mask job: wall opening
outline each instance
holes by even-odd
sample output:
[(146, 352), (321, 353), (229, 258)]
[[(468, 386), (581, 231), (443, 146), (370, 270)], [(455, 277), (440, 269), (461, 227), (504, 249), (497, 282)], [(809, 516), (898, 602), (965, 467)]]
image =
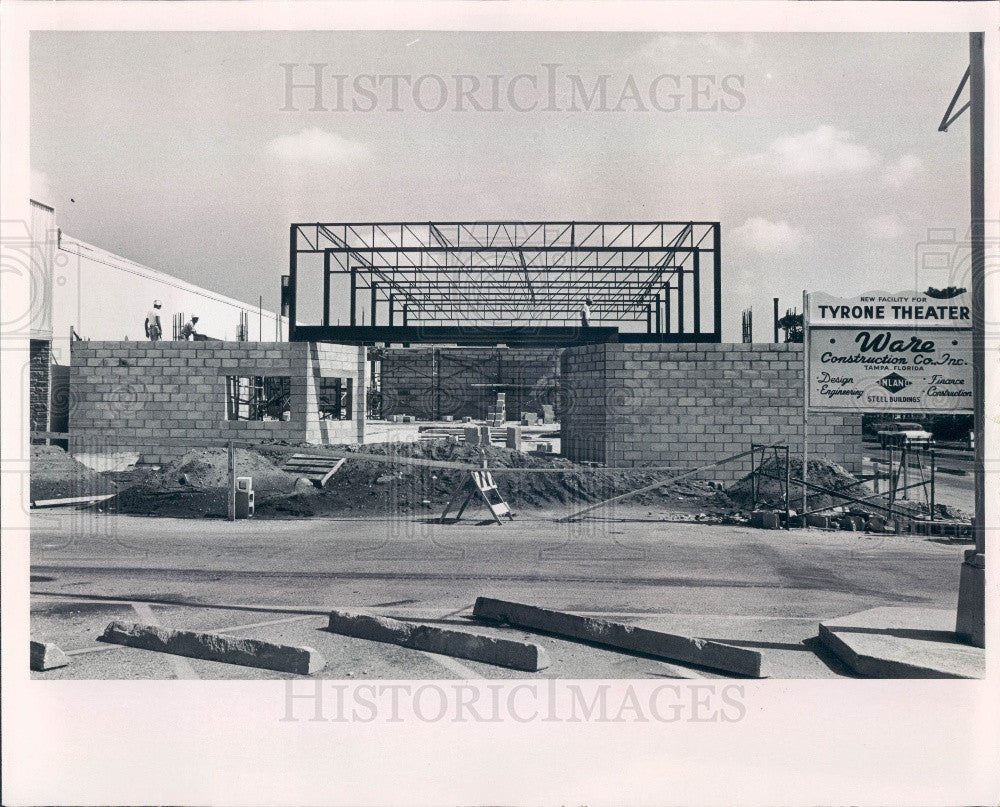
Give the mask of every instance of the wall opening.
[(290, 416), (290, 400), (291, 384), (289, 376), (226, 376), (227, 403), (226, 418), (233, 421), (265, 421), (288, 420)]
[(325, 377), (319, 378), (318, 403), (320, 419), (329, 420), (351, 420), (353, 416), (353, 378)]

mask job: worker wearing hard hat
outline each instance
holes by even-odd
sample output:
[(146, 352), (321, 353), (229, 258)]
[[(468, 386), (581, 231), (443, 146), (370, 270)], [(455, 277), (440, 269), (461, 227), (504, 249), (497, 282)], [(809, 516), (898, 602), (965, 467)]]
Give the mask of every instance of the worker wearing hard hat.
[(145, 331), (147, 338), (154, 342), (159, 341), (162, 336), (162, 324), (160, 320), (160, 316), (162, 305), (160, 300), (154, 300), (153, 307), (147, 314), (145, 321)]
[(180, 334), (181, 340), (189, 340), (194, 339), (197, 335), (196, 325), (199, 319), (197, 316), (191, 316), (190, 320), (182, 327)]

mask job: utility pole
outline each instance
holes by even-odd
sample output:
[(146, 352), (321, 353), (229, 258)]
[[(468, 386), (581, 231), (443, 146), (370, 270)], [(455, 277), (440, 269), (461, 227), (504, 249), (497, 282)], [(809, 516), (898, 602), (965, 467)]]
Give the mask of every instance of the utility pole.
[(966, 551), (961, 570), (956, 626), (956, 634), (978, 647), (985, 647), (985, 548), (986, 514), (984, 452), (985, 446), (985, 211), (984, 191), (985, 177), (984, 120), (984, 32), (972, 32), (970, 37), (969, 94), (970, 128), (970, 189), (971, 285), (973, 340), (973, 396), (975, 445), (974, 468), (975, 516), (973, 526), (975, 548)]
[[(984, 458), (985, 452), (985, 198), (984, 104), (985, 100), (984, 32), (971, 32), (969, 36), (969, 67), (962, 79), (939, 125), (939, 131), (943, 132), (968, 109), (970, 126), (970, 237), (972, 330), (974, 447), (974, 484), (975, 512), (973, 524), (974, 548), (966, 551), (961, 569), (955, 632), (959, 638), (979, 647), (985, 647), (985, 549), (986, 511)], [(955, 108), (967, 83), (969, 102), (955, 112)]]

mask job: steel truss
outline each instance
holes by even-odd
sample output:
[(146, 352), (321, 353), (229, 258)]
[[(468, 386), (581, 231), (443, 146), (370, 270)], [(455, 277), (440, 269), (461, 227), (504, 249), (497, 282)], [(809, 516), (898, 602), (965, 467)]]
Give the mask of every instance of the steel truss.
[[(613, 341), (622, 325), (630, 341), (721, 341), (721, 251), (719, 222), (453, 222), (449, 223), (297, 223), (290, 226), (288, 298), (291, 339), (332, 339), (352, 341), (436, 341), (441, 337), (484, 330), (490, 332), (479, 341), (503, 341), (504, 332), (528, 342), (564, 342), (565, 331), (577, 332), (583, 303), (589, 298), (594, 331), (579, 341)], [(323, 299), (321, 323), (297, 325), (296, 314), (300, 272), (307, 271), (302, 256), (322, 255)], [(331, 288), (333, 275), (349, 278), (349, 326), (331, 326)], [(359, 298), (371, 313), (367, 324), (358, 325)], [(457, 341), (477, 341), (475, 336)]]

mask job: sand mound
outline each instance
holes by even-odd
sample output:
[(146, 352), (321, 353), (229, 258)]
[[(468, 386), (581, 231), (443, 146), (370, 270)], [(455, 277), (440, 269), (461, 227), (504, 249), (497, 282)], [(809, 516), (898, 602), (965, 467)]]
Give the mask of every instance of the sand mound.
[[(144, 476), (109, 503), (106, 508), (124, 513), (181, 517), (225, 516), (227, 511), (228, 479), (228, 453), (226, 448), (207, 448), (188, 452), (179, 460)], [(294, 488), (298, 476), (283, 472), (268, 458), (253, 450), (236, 449), (236, 475), (252, 477), (255, 498), (290, 493)]]
[[(808, 482), (836, 491), (841, 491), (856, 498), (862, 498), (872, 492), (869, 483), (860, 484), (857, 477), (840, 465), (823, 459), (810, 459), (808, 463)], [(758, 507), (783, 507), (784, 482), (784, 460), (776, 462), (772, 456), (763, 463), (764, 472), (780, 479), (761, 477), (758, 492)], [(752, 505), (751, 475), (749, 474), (728, 488), (726, 492), (733, 501), (746, 508)], [(810, 509), (848, 502), (818, 491), (808, 491), (808, 505)], [(802, 487), (792, 482), (790, 488), (791, 508), (797, 510), (801, 508)], [(802, 458), (792, 457), (789, 462), (791, 480), (802, 479)]]
[(92, 496), (115, 492), (111, 481), (72, 458), (60, 447), (48, 445), (31, 445), (30, 496), (33, 501), (51, 499)]

